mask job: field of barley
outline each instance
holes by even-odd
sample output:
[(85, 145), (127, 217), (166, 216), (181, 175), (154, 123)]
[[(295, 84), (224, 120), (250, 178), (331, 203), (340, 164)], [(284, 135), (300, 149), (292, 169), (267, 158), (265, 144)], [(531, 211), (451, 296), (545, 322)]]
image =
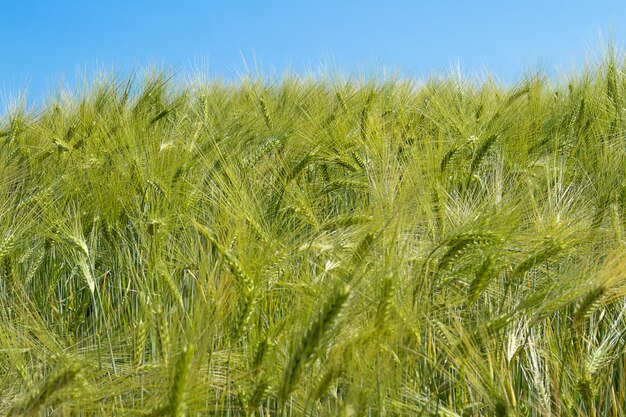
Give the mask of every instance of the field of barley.
[(613, 53), (587, 69), (557, 81), (536, 74), (514, 85), (506, 87), (488, 78), (479, 82), (451, 76), (424, 80), (286, 76), (277, 80), (244, 76), (239, 82), (176, 80), (164, 73), (131, 78), (104, 77), (72, 92), (60, 91), (36, 111), (15, 105), (0, 118), (0, 415), (26, 416), (623, 416), (626, 406), (626, 60)]

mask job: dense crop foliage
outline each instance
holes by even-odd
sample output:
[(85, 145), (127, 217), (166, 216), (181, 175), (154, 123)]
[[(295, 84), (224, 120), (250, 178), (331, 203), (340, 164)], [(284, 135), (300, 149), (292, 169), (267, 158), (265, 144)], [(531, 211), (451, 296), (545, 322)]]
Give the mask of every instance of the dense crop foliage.
[(247, 79), (237, 83), (173, 84), (160, 75), (139, 82), (96, 81), (84, 94), (61, 95), (36, 113), (17, 109), (4, 114), (0, 128), (0, 415), (298, 416), (412, 415), (467, 416), (623, 415), (626, 402), (626, 82), (625, 67), (617, 57), (608, 57), (596, 68), (555, 85), (537, 75), (509, 88), (490, 81), (476, 84), (456, 79), (433, 79), (419, 86), (407, 81), (300, 80), (288, 77), (276, 83)]

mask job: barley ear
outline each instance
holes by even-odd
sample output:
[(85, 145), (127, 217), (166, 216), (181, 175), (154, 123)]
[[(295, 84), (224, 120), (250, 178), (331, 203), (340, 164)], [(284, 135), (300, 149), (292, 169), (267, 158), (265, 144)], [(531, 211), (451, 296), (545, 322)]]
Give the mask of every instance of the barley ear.
[(148, 333), (148, 327), (145, 321), (142, 318), (135, 326), (135, 342), (134, 346), (133, 357), (134, 363), (138, 366), (142, 364), (143, 360), (143, 356), (147, 339)]
[(4, 238), (2, 242), (0, 242), (0, 261), (2, 261), (4, 257), (8, 255), (12, 249), (14, 245), (15, 241), (15, 235), (16, 234), (12, 233), (10, 234)]
[(175, 371), (168, 407), (170, 416), (175, 417), (184, 417), (186, 414), (185, 400), (184, 396), (190, 365), (194, 350), (192, 346), (186, 346), (183, 350), (178, 360)]
[(29, 393), (27, 397), (15, 404), (8, 412), (8, 416), (30, 416), (37, 415), (41, 409), (51, 402), (57, 394), (74, 383), (81, 369), (81, 367), (75, 363), (63, 367), (60, 371), (50, 373), (46, 379), (40, 387)]
[(488, 286), (491, 278), (493, 277), (492, 271), (495, 261), (494, 255), (489, 255), (484, 261), (477, 272), (475, 277), (470, 284), (467, 294), (467, 306), (469, 307), (473, 305)]
[(382, 283), (382, 290), (376, 318), (376, 328), (380, 333), (387, 331), (387, 325), (389, 322), (392, 311), (395, 288), (394, 282), (391, 277), (386, 277)]
[(265, 398), (271, 387), (269, 383), (265, 377), (261, 376), (254, 385), (249, 396), (249, 400), (247, 402), (247, 414), (250, 415), (257, 409), (260, 407), (263, 400)]
[(280, 398), (284, 403), (295, 388), (295, 386), (298, 382), (305, 365), (312, 360), (321, 344), (326, 340), (334, 326), (338, 320), (346, 302), (350, 294), (350, 290), (348, 286), (342, 285), (335, 290), (323, 309), (307, 329), (295, 351), (292, 355), (285, 369), (280, 394)]
[(258, 101), (264, 121), (268, 129), (271, 130), (273, 129), (273, 125), (272, 120), (269, 113), (268, 107), (264, 99), (260, 96), (259, 95), (258, 100)]
[(589, 291), (585, 296), (580, 302), (577, 307), (573, 317), (575, 324), (579, 324), (590, 316), (597, 307), (602, 301), (605, 294), (605, 288), (601, 286)]

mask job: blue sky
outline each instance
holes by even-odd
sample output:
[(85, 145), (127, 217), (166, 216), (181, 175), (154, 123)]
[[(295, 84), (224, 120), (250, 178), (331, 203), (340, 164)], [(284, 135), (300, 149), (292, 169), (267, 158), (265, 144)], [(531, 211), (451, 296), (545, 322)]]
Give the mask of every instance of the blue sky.
[(570, 70), (575, 63), (580, 67), (586, 57), (595, 58), (610, 39), (620, 48), (626, 36), (626, 1), (433, 1), (226, 1), (162, 1), (158, 0), (56, 1), (0, 0), (0, 101), (26, 89), (31, 100), (39, 99), (57, 88), (61, 79), (72, 85), (79, 74), (93, 75), (97, 69), (113, 69), (120, 74), (155, 63), (180, 72), (190, 68), (201, 68), (210, 75), (233, 79), (244, 69), (242, 55), (250, 68), (257, 66), (261, 72), (279, 74), (286, 69), (299, 73), (325, 68), (346, 73), (384, 68), (397, 71), (402, 75), (423, 78), (434, 72), (446, 73), (459, 66), (465, 75), (480, 75), (489, 70), (504, 82), (515, 82), (526, 70), (540, 69), (550, 76)]

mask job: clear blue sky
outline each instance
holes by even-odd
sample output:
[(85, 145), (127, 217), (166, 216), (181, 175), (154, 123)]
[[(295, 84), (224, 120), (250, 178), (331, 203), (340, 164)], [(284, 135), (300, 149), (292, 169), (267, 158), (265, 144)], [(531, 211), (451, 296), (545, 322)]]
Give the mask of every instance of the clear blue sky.
[(375, 1), (176, 1), (145, 0), (61, 1), (0, 0), (0, 100), (27, 88), (31, 99), (39, 99), (57, 87), (61, 79), (73, 84), (78, 72), (94, 75), (96, 68), (115, 69), (119, 73), (157, 63), (176, 70), (202, 65), (212, 76), (221, 75), (232, 79), (243, 68), (242, 54), (251, 68), (254, 56), (261, 71), (280, 74), (286, 67), (300, 74), (323, 66), (340, 69), (344, 73), (383, 67), (399, 71), (403, 75), (422, 78), (433, 72), (448, 72), (459, 63), (463, 73), (473, 75), (491, 71), (504, 82), (513, 82), (527, 69), (540, 68), (549, 75), (581, 64), (586, 56), (596, 56), (610, 38), (620, 47), (626, 38), (626, 1), (535, 1), (399, 1), (395, 0)]

